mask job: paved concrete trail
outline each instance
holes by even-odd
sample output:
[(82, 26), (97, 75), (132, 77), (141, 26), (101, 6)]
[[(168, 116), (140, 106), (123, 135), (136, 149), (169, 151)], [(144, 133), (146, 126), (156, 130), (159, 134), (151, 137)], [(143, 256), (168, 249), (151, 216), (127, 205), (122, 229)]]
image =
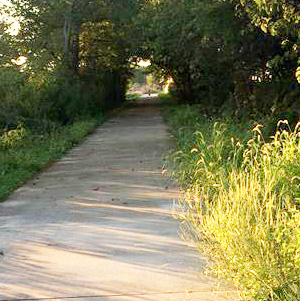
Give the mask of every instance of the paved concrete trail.
[(5, 254), (0, 256), (0, 300), (74, 300), (78, 301), (115, 300), (159, 300), (225, 300), (226, 292), (215, 286), (215, 281), (200, 275), (204, 261), (178, 237), (178, 222), (172, 218), (171, 209), (173, 202), (178, 196), (177, 189), (168, 186), (167, 180), (161, 177), (161, 155), (169, 150), (171, 144), (168, 132), (157, 107), (142, 106), (134, 108), (126, 109), (108, 121), (85, 141), (71, 151), (61, 160), (11, 195), (11, 197), (0, 205), (0, 250)]

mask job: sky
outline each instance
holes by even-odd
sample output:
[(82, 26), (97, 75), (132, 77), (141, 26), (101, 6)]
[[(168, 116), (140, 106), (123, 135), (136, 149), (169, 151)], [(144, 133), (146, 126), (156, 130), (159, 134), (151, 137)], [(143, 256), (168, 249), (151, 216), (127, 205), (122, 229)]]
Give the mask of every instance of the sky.
[(138, 65), (142, 67), (147, 67), (151, 65), (151, 64), (150, 60), (142, 60), (138, 62)]
[[(15, 35), (18, 33), (19, 29), (19, 24), (17, 20), (16, 19), (9, 16), (2, 11), (0, 11), (0, 20), (3, 20), (12, 25), (9, 31), (10, 34)], [(5, 5), (10, 5), (10, 2), (7, 0), (0, 0), (0, 6)]]
[[(18, 22), (15, 18), (9, 16), (2, 11), (2, 13), (0, 10), (0, 21), (3, 20), (10, 24), (11, 24), (9, 32), (12, 35), (14, 35), (18, 34), (20, 27), (19, 23)], [(141, 60), (138, 64), (138, 65), (143, 67), (147, 67), (151, 65), (151, 62), (148, 60)], [(14, 63), (21, 65), (25, 63), (26, 62), (26, 58), (24, 57), (19, 57), (18, 59), (14, 60)], [(0, 7), (3, 5), (11, 5), (10, 1), (8, 0), (0, 0)]]
[[(8, 32), (12, 35), (14, 35), (18, 34), (20, 27), (19, 23), (18, 22), (15, 18), (9, 16), (2, 11), (2, 13), (0, 10), (0, 21), (4, 20), (5, 21), (10, 24), (11, 24), (10, 28)], [(18, 65), (22, 65), (27, 61), (26, 57), (20, 56), (22, 57), (16, 58), (15, 60), (11, 60), (14, 61), (12, 62)], [(10, 5), (10, 2), (7, 0), (0, 0), (0, 6), (5, 5)]]

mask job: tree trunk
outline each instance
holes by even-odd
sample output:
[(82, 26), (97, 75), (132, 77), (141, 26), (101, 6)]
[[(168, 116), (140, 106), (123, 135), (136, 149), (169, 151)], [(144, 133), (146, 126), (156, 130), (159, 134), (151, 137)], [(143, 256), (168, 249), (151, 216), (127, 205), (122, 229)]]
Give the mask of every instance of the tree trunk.
[(79, 39), (81, 31), (82, 16), (81, 5), (81, 0), (73, 0), (70, 9), (70, 11), (65, 14), (64, 35), (64, 58), (65, 64), (67, 68), (73, 75), (77, 75), (79, 70), (79, 58), (80, 48)]
[(69, 60), (70, 44), (70, 40), (71, 26), (69, 17), (66, 15), (65, 19), (64, 30), (64, 59), (66, 66), (69, 66)]
[(180, 103), (192, 103), (195, 101), (193, 95), (193, 85), (192, 80), (190, 74), (188, 70), (185, 70), (185, 71), (178, 74), (176, 82), (177, 91)]
[(72, 73), (73, 75), (77, 75), (79, 70), (79, 55), (80, 49), (79, 38), (81, 30), (81, 21), (77, 20), (76, 19), (74, 23), (73, 21), (73, 27), (72, 46), (72, 56), (71, 67)]

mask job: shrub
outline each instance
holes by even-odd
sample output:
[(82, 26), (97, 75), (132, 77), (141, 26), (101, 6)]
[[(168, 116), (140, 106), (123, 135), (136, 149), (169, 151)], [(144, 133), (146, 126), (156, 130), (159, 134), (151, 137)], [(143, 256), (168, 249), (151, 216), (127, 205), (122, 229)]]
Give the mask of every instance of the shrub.
[(2, 68), (0, 75), (0, 128), (8, 124), (17, 125), (18, 121), (18, 116), (20, 116), (22, 110), (20, 105), (21, 93), (21, 89), (24, 84), (25, 80), (25, 76), (18, 71), (17, 69), (13, 68)]
[(105, 78), (93, 78), (85, 76), (67, 76), (60, 70), (46, 74), (36, 75), (23, 73), (16, 69), (12, 68), (2, 69), (0, 76), (0, 128), (10, 127), (15, 128), (20, 121), (32, 129), (40, 131), (52, 131), (55, 126), (70, 124), (78, 120), (86, 117), (95, 116), (106, 106), (105, 101), (113, 101), (115, 90), (115, 86), (111, 86), (105, 87), (109, 80)]
[(4, 130), (0, 140), (1, 141), (0, 145), (6, 148), (12, 148), (17, 146), (20, 145), (25, 138), (27, 133), (26, 129), (24, 128), (22, 124), (18, 124), (18, 126), (14, 129), (8, 130)]

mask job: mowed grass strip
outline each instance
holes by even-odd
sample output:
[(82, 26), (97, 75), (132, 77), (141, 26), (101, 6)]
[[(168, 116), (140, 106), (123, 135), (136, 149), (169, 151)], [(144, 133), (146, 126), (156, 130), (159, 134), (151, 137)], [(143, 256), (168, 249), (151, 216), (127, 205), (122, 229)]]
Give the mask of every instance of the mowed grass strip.
[(2, 201), (14, 190), (23, 184), (37, 173), (65, 155), (67, 151), (84, 139), (88, 134), (92, 133), (96, 126), (104, 121), (104, 115), (100, 115), (96, 118), (92, 118), (82, 121), (78, 121), (70, 125), (63, 126), (59, 126), (47, 133), (42, 134), (38, 134), (27, 133), (23, 139), (17, 143), (12, 143), (12, 146), (0, 148), (0, 200)]

